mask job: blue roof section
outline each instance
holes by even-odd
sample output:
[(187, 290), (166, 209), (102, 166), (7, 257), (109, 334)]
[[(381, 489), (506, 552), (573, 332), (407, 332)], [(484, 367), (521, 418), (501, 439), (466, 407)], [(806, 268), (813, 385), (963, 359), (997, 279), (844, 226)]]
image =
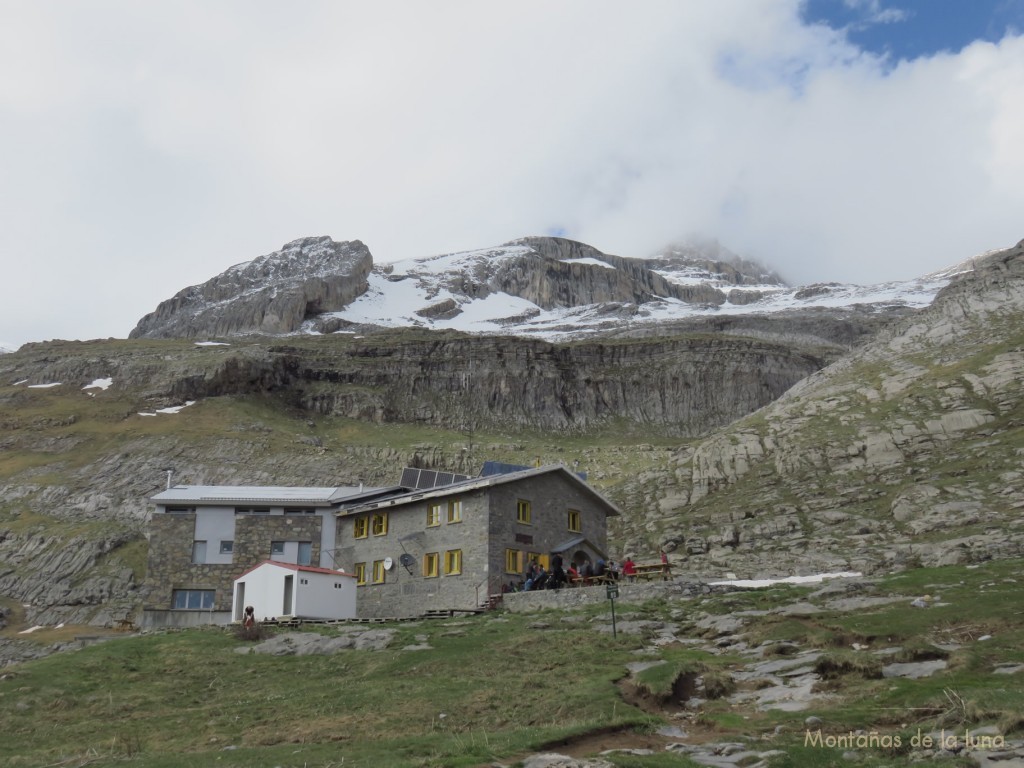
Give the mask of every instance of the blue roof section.
[(494, 461), (486, 461), (480, 473), (480, 477), (485, 477), (504, 474), (509, 474), (534, 468), (527, 465), (517, 465)]
[[(511, 474), (536, 468), (535, 466), (525, 465), (519, 465), (493, 461), (486, 461), (480, 473), (480, 477), (488, 477), (498, 475)], [(584, 472), (574, 472), (580, 479), (586, 481), (588, 475)]]

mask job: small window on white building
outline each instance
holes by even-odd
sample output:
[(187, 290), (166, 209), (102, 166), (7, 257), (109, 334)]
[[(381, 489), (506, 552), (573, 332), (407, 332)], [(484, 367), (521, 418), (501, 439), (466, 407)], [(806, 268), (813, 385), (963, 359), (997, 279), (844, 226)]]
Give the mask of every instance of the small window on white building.
[(285, 550), (285, 541), (271, 541), (271, 555), (283, 555)]
[(233, 550), (233, 540), (222, 540), (220, 543), (220, 554), (232, 554)]
[(207, 562), (207, 541), (193, 541), (192, 560), (192, 564), (203, 564)]

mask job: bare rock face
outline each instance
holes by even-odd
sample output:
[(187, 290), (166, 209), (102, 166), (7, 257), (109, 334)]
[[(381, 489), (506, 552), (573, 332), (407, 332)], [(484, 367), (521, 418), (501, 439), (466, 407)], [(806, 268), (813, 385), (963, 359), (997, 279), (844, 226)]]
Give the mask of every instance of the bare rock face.
[[(528, 247), (530, 252), (517, 259), (505, 263), (488, 281), (488, 286), (493, 290), (525, 298), (546, 309), (558, 306), (572, 307), (607, 302), (621, 302), (640, 304), (656, 299), (671, 298), (690, 303), (723, 304), (727, 298), (722, 291), (710, 285), (685, 286), (671, 283), (654, 271), (653, 263), (606, 254), (585, 244), (563, 238), (545, 237), (527, 237), (511, 243)], [(591, 262), (602, 262), (609, 267), (599, 266)]]
[(322, 313), (339, 310), (366, 291), (373, 259), (367, 247), (359, 241), (337, 242), (324, 236), (304, 238), (287, 243), (281, 250), (235, 266), (204, 284), (187, 288), (160, 304), (156, 311), (144, 317), (130, 334), (130, 338), (178, 338), (219, 337), (252, 333), (281, 334), (298, 330), (303, 322)]

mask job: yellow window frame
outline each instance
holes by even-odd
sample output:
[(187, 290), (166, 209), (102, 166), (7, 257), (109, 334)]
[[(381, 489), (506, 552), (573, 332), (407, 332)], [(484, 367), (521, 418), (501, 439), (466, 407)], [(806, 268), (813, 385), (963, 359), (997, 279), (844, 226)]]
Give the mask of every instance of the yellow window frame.
[(567, 518), (568, 531), (578, 533), (582, 531), (581, 520), (581, 514), (579, 510), (571, 509), (569, 508)]
[(532, 513), (530, 501), (521, 499), (517, 501), (517, 507), (516, 516), (517, 522), (524, 524), (531, 524)]
[(374, 536), (382, 536), (387, 534), (388, 530), (388, 516), (386, 512), (375, 513), (372, 518), (371, 530)]
[(447, 520), (448, 523), (457, 523), (462, 521), (462, 501), (457, 499), (449, 501)]
[(428, 505), (427, 513), (427, 527), (435, 527), (441, 525), (441, 520), (442, 504), (438, 503)]
[(523, 552), (518, 550), (510, 549), (505, 549), (505, 572), (512, 574), (519, 574), (524, 571), (522, 561)]
[(462, 549), (458, 550), (448, 550), (445, 554), (445, 575), (457, 575), (462, 573)]
[(384, 560), (378, 560), (373, 562), (373, 584), (381, 584), (385, 582), (385, 575)]
[(438, 552), (434, 552), (430, 553), (425, 553), (423, 561), (423, 576), (426, 578), (433, 578), (439, 576), (439, 562), (440, 558)]
[(354, 563), (354, 574), (357, 586), (366, 584), (366, 563), (364, 562)]
[(369, 528), (369, 521), (368, 517), (364, 515), (355, 518), (353, 522), (353, 536), (358, 539), (367, 537)]

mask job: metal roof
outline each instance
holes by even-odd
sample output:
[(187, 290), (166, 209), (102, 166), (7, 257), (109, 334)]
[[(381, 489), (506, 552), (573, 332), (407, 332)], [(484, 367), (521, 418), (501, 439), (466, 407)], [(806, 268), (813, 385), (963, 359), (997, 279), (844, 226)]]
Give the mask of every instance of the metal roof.
[(295, 571), (307, 573), (316, 573), (325, 574), (333, 576), (345, 576), (351, 578), (356, 578), (353, 574), (347, 573), (341, 570), (336, 570), (312, 566), (306, 566), (278, 561), (270, 560), (266, 560), (250, 568), (234, 579), (237, 581), (256, 570), (265, 566), (276, 566)]
[(214, 504), (243, 503), (264, 504), (279, 503), (287, 505), (306, 504), (328, 506), (344, 499), (380, 491), (380, 488), (337, 487), (238, 486), (196, 486), (176, 485), (154, 496), (149, 500), (161, 504), (188, 503), (205, 502)]
[(609, 515), (621, 515), (621, 510), (577, 475), (563, 465), (548, 465), (542, 467), (472, 479), (437, 488), (416, 490), (408, 493), (388, 497), (384, 499), (350, 506), (345, 506), (336, 513), (342, 515), (356, 514), (374, 510), (394, 507), (426, 499), (439, 498), (520, 480), (548, 473), (558, 472), (606, 507)]

